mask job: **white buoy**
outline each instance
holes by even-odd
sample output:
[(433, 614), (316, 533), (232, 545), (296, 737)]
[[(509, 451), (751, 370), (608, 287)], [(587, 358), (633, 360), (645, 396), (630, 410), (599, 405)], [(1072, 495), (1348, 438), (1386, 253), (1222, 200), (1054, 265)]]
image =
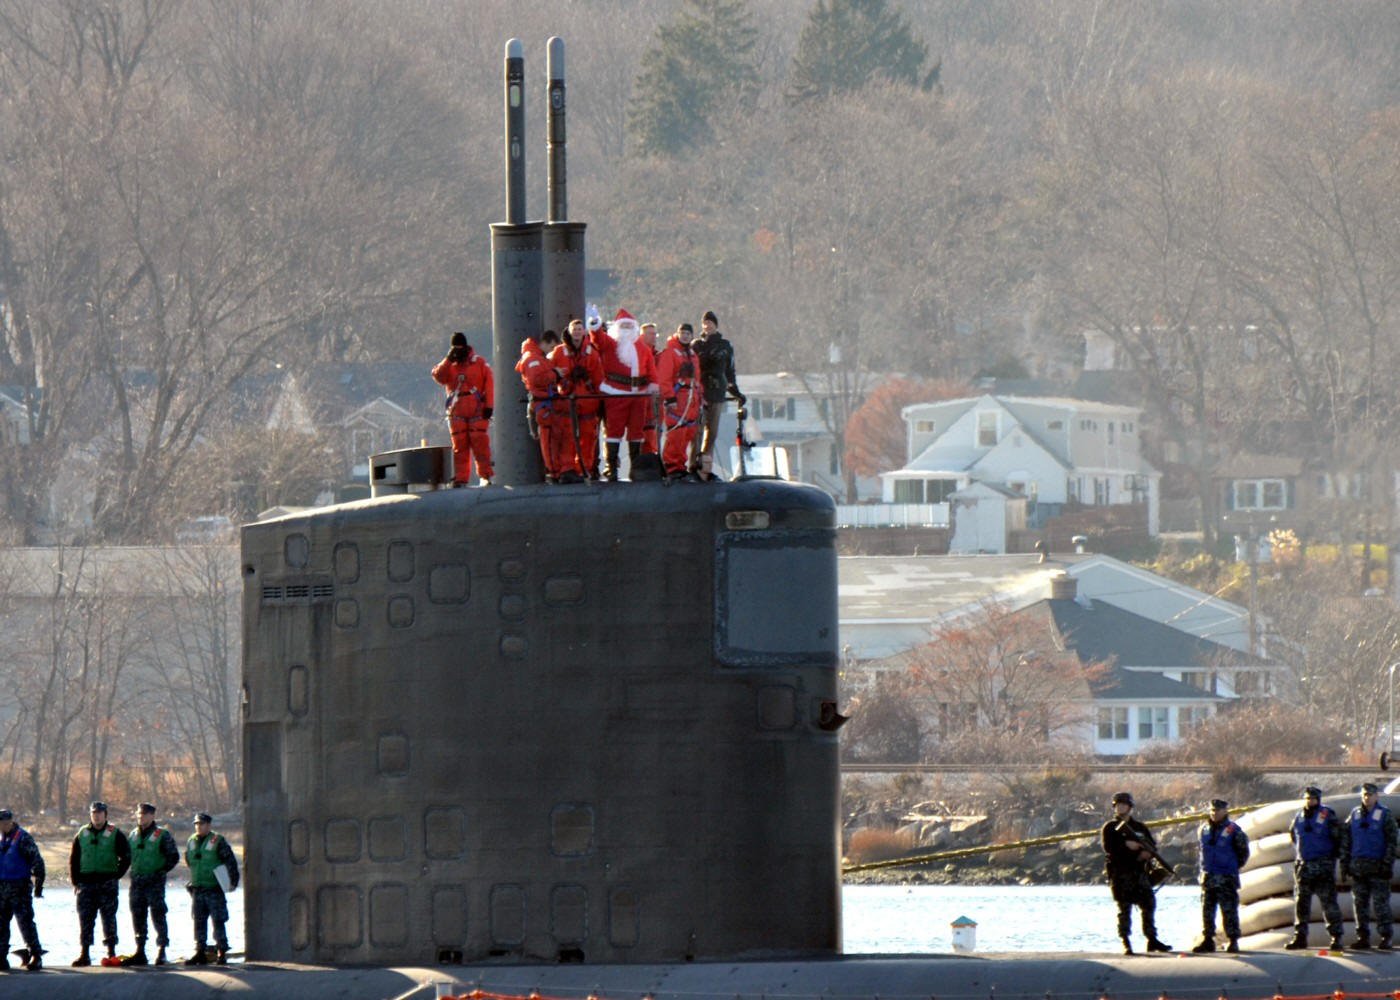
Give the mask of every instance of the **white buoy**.
[(955, 952), (975, 952), (977, 923), (966, 916), (960, 916), (951, 923), (951, 931), (952, 947)]

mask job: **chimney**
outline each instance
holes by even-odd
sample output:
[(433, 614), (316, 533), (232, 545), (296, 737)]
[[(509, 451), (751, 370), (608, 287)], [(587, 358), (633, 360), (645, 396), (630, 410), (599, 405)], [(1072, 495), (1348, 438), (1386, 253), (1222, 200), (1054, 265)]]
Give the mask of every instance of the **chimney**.
[(1077, 595), (1077, 582), (1075, 578), (1064, 572), (1060, 572), (1050, 577), (1050, 600), (1074, 600)]

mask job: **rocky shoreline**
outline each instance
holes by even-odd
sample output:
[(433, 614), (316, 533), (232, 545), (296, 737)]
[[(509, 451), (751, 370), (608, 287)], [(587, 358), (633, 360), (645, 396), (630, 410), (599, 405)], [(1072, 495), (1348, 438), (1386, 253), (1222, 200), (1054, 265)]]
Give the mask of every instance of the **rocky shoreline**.
[[(880, 781), (848, 777), (844, 783), (843, 881), (849, 884), (988, 885), (1102, 884), (1104, 879), (1099, 830), (1111, 816), (1108, 800), (1125, 782), (1109, 783), (1070, 773), (988, 791), (992, 779), (984, 775), (964, 777), (962, 787), (940, 776), (937, 784), (938, 798), (916, 797), (931, 790), (922, 780), (901, 775)], [(1133, 792), (1139, 804), (1134, 816), (1145, 821), (1180, 820), (1174, 824), (1153, 827), (1162, 854), (1176, 869), (1172, 884), (1194, 884), (1198, 854), (1196, 839), (1205, 800), (1217, 794), (1244, 806), (1293, 797), (1291, 784), (1252, 779), (1213, 782), (1209, 791), (1169, 776), (1137, 781)], [(847, 872), (852, 866), (968, 850), (967, 856), (935, 857), (927, 862)], [(1009, 847), (1026, 841), (1065, 835), (1060, 842), (1027, 847)], [(1000, 850), (978, 850), (1005, 844)]]

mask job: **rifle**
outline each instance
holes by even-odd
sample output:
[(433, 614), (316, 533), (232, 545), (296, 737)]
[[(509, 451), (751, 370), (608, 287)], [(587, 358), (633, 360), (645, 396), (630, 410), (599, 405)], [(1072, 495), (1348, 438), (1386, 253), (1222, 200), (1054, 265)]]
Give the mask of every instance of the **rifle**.
[[(1167, 861), (1156, 849), (1152, 844), (1137, 835), (1129, 826), (1126, 831), (1140, 844), (1141, 850), (1147, 854), (1150, 860), (1156, 862), (1156, 866), (1149, 866), (1147, 874), (1154, 891), (1176, 874), (1174, 866)], [(1122, 831), (1126, 828), (1127, 820), (1119, 822), (1115, 830)]]

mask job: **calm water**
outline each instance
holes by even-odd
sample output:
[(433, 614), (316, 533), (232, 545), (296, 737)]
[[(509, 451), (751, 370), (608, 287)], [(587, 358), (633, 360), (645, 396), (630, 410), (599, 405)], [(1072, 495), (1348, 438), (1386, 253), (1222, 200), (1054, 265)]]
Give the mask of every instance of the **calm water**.
[[(951, 953), (951, 922), (965, 916), (977, 922), (976, 941), (978, 952), (1119, 952), (1115, 908), (1104, 886), (968, 887), (914, 886), (846, 886), (843, 890), (844, 950), (848, 953)], [(72, 889), (54, 883), (36, 903), (36, 918), (48, 965), (67, 965), (77, 954), (79, 933)], [(1199, 935), (1199, 891), (1191, 886), (1169, 886), (1159, 890), (1157, 916), (1160, 937), (1178, 949), (1188, 947)], [(182, 958), (193, 951), (189, 898), (181, 883), (167, 887), (172, 958)], [(230, 895), (229, 941), (237, 953), (243, 948), (243, 895), (239, 890)], [(134, 947), (124, 881), (118, 908), (118, 954), (129, 953)], [(22, 946), (16, 927), (11, 928), (11, 948)], [(100, 955), (101, 924), (98, 920), (96, 955)], [(1134, 924), (1134, 944), (1140, 946), (1139, 928)]]
[[(1106, 886), (994, 886), (990, 887), (898, 886), (846, 886), (843, 890), (844, 952), (849, 953), (951, 953), (951, 922), (964, 916), (976, 922), (976, 950), (980, 952), (1121, 952), (1116, 929), (1116, 908)], [(1192, 886), (1166, 886), (1158, 891), (1156, 916), (1159, 938), (1182, 951), (1200, 938), (1200, 890)], [(1141, 949), (1140, 927), (1134, 912), (1134, 947)]]

